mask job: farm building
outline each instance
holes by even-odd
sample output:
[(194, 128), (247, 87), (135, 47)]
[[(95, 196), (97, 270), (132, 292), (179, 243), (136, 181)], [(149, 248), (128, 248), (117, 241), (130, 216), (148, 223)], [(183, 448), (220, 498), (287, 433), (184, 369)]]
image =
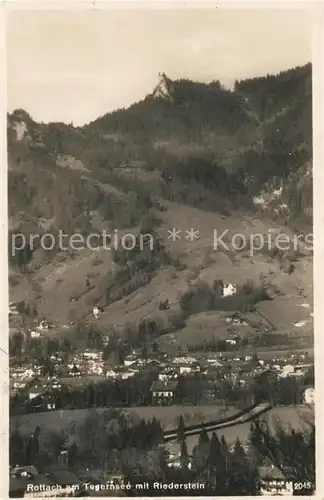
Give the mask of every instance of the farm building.
[(152, 403), (160, 405), (168, 405), (173, 403), (176, 397), (179, 382), (176, 380), (168, 381), (157, 381), (153, 383), (151, 388), (152, 398)]

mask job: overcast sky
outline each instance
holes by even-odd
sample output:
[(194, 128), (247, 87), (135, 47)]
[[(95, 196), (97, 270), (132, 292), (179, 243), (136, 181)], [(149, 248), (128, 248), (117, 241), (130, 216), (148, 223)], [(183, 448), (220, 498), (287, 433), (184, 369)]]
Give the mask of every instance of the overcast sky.
[(227, 86), (233, 85), (233, 80), (273, 73), (309, 62), (311, 58), (311, 26), (309, 13), (303, 9), (290, 10), (276, 9), (241, 10), (205, 9), (152, 10), (64, 11), (12, 11), (8, 14), (7, 33), (8, 89), (9, 111), (18, 108), (24, 108), (38, 121), (65, 121), (80, 125), (112, 110), (127, 106), (140, 99), (156, 85), (159, 71), (174, 79), (182, 77), (205, 82), (218, 79)]

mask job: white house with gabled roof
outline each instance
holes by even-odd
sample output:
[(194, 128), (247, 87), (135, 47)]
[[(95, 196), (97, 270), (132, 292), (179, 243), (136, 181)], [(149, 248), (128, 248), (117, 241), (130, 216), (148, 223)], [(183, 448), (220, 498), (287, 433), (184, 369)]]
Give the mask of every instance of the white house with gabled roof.
[(223, 291), (223, 296), (231, 296), (236, 294), (237, 290), (236, 285), (230, 284), (225, 284), (224, 282)]

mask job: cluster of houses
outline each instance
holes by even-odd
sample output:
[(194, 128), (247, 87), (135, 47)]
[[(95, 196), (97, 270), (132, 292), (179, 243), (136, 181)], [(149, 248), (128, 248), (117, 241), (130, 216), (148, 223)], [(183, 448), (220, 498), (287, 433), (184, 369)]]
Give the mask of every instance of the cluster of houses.
[(22, 366), (18, 366), (10, 369), (10, 377), (11, 387), (13, 390), (19, 390), (24, 389), (29, 382), (36, 377), (40, 376), (41, 370), (41, 366), (33, 365), (26, 365)]
[[(211, 402), (217, 398), (217, 391), (215, 391), (215, 382), (223, 381), (227, 381), (233, 386), (242, 387), (250, 385), (256, 376), (269, 371), (275, 374), (278, 378), (293, 377), (297, 378), (304, 377), (313, 364), (312, 360), (305, 361), (306, 354), (299, 355), (290, 355), (286, 357), (275, 357), (271, 360), (259, 359), (251, 355), (241, 356), (232, 356), (225, 359), (213, 356), (197, 357), (178, 357), (171, 359), (166, 359), (158, 365), (160, 369), (157, 381), (152, 384), (152, 404), (175, 404), (180, 376), (183, 377), (199, 374), (204, 382), (201, 386), (201, 390), (204, 402)], [(314, 387), (307, 387), (304, 391), (303, 396), (305, 404), (314, 404)]]
[[(28, 396), (31, 400), (43, 392), (60, 389), (60, 381), (67, 381), (77, 379), (84, 383), (93, 376), (100, 380), (111, 379), (127, 380), (150, 368), (154, 369), (158, 377), (151, 387), (152, 399), (152, 404), (175, 404), (179, 381), (198, 374), (205, 383), (204, 391), (206, 402), (213, 399), (215, 382), (227, 380), (233, 386), (248, 387), (256, 376), (266, 371), (272, 371), (278, 378), (293, 377), (304, 377), (313, 364), (312, 360), (307, 358), (305, 354), (276, 357), (270, 360), (259, 359), (255, 356), (250, 355), (240, 356), (234, 353), (225, 357), (213, 355), (189, 356), (177, 356), (173, 357), (160, 353), (143, 360), (141, 353), (134, 352), (126, 357), (122, 365), (112, 367), (102, 359), (102, 351), (86, 349), (85, 351), (77, 354), (65, 365), (60, 357), (53, 355), (50, 359), (55, 373), (44, 375), (41, 383), (42, 367), (34, 365), (14, 366), (10, 371), (11, 387), (13, 391), (28, 390)], [(305, 390), (304, 399), (306, 404), (314, 403), (314, 389), (310, 387)]]
[(63, 465), (60, 467), (47, 467), (44, 472), (40, 472), (32, 465), (10, 467), (9, 472), (10, 483), (9, 484), (9, 491), (10, 497), (17, 498), (21, 497), (28, 498), (42, 498), (75, 497), (75, 493), (82, 490), (82, 483), (76, 475), (67, 469)]
[[(40, 320), (30, 318), (29, 323), (29, 327), (19, 328), (19, 332), (23, 333), (24, 337), (37, 338), (42, 338), (46, 332), (52, 329), (55, 325), (44, 318)], [(13, 332), (18, 330), (12, 326), (19, 320), (21, 314), (18, 303), (11, 301), (9, 304), (8, 312), (10, 329)], [(98, 319), (104, 311), (99, 305), (95, 305), (92, 310), (92, 315), (94, 319)], [(74, 324), (73, 320), (70, 324), (66, 324), (62, 325), (62, 328), (69, 328)]]
[(87, 349), (83, 352), (76, 355), (69, 361), (68, 368), (68, 376), (73, 377), (84, 377), (94, 375), (103, 377), (107, 379), (127, 379), (132, 377), (136, 374), (140, 372), (143, 367), (147, 365), (147, 362), (132, 356), (128, 357), (122, 365), (111, 367), (110, 363), (106, 362), (102, 359), (102, 351)]
[(13, 316), (15, 316), (19, 315), (19, 311), (18, 310), (17, 305), (16, 303), (11, 301), (9, 304), (9, 308), (8, 312), (9, 318)]
[(114, 497), (119, 496), (119, 494), (127, 482), (124, 476), (119, 469), (106, 466), (100, 469), (88, 468), (81, 470), (73, 470), (68, 465), (68, 452), (62, 451), (56, 464), (50, 465), (43, 465), (40, 470), (33, 465), (19, 466), (11, 466), (9, 469), (9, 498), (37, 498), (41, 499), (48, 498), (94, 497), (111, 496), (110, 491)]
[(46, 320), (42, 320), (38, 322), (31, 325), (27, 328), (25, 327), (23, 328), (15, 326), (10, 326), (9, 329), (9, 334), (17, 333), (18, 332), (22, 334), (24, 338), (39, 339), (43, 338), (47, 331), (51, 329), (53, 325), (47, 321)]

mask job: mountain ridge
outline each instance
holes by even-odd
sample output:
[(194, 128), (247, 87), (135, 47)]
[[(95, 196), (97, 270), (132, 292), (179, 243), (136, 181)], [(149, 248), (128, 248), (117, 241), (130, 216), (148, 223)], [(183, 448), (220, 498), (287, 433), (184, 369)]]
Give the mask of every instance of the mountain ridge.
[[(160, 234), (161, 247), (154, 257), (154, 264), (144, 261), (148, 256), (130, 256), (113, 253), (79, 251), (62, 253), (56, 247), (49, 253), (38, 246), (34, 251), (10, 255), (10, 269), (13, 295), (18, 299), (36, 300), (45, 315), (50, 314), (54, 296), (61, 295), (55, 315), (65, 321), (73, 315), (80, 319), (93, 303), (104, 303), (109, 293), (118, 301), (145, 291), (154, 276), (159, 276), (170, 294), (170, 278), (165, 279), (163, 268), (179, 268), (181, 288), (186, 281), (182, 261), (193, 270), (198, 261), (184, 258), (187, 251), (182, 242), (178, 252), (173, 253), (169, 240), (160, 232), (180, 211), (198, 219), (200, 225), (213, 214), (219, 224), (227, 223), (240, 229), (255, 218), (261, 226), (295, 227), (297, 231), (312, 229), (312, 195), (311, 64), (272, 76), (235, 83), (233, 91), (224, 89), (218, 80), (207, 84), (185, 80), (172, 81), (165, 75), (150, 94), (128, 108), (109, 113), (82, 127), (61, 123), (38, 124), (25, 110), (16, 110), (8, 116), (8, 162), (9, 236), (18, 231), (27, 235), (63, 232), (89, 234), (103, 229), (137, 233), (144, 229)], [(71, 304), (71, 297), (77, 296), (87, 280), (93, 282), (93, 288), (86, 290), (79, 302)], [(223, 263), (224, 270), (233, 264), (230, 258)]]
[[(91, 172), (97, 180), (103, 182), (109, 177), (116, 181), (114, 168), (124, 164), (137, 162), (161, 174), (161, 179), (169, 178), (170, 164), (175, 163), (173, 175), (183, 180), (182, 171), (187, 168), (190, 172), (195, 161), (206, 171), (202, 181), (213, 178), (213, 168), (217, 179), (229, 177), (229, 185), (235, 184), (240, 194), (255, 196), (261, 193), (265, 185), (274, 184), (277, 177), (286, 180), (299, 171), (299, 177), (305, 165), (311, 161), (312, 151), (311, 120), (311, 64), (274, 75), (235, 82), (233, 91), (225, 90), (218, 80), (207, 84), (182, 80), (173, 81), (163, 73), (153, 92), (128, 108), (109, 113), (82, 127), (76, 127), (62, 123), (37, 124), (25, 110), (16, 110), (8, 116), (8, 145), (9, 171), (21, 171), (22, 161), (31, 160), (36, 163), (61, 165), (61, 169)], [(167, 90), (167, 100), (163, 93)], [(309, 205), (304, 211), (309, 212)]]

